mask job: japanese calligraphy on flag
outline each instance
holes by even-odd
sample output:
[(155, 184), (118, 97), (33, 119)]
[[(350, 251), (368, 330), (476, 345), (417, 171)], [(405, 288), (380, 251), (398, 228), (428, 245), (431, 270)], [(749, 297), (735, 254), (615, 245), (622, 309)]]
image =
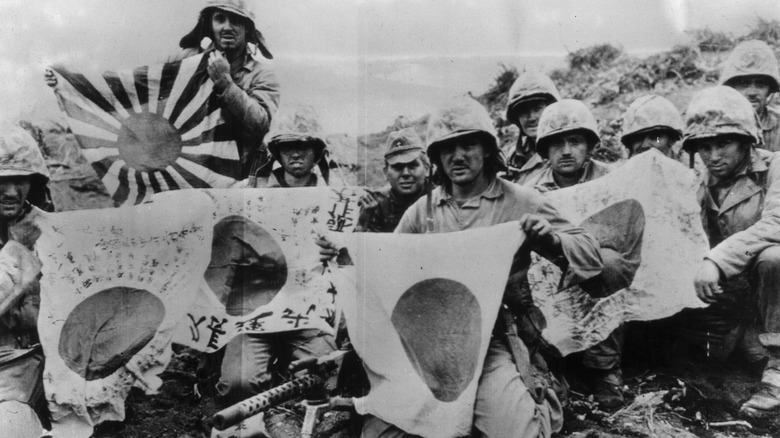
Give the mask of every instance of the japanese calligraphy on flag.
[(430, 437), (466, 436), (470, 434), (477, 387), (493, 326), (496, 319), (514, 254), (523, 240), (517, 221), (490, 227), (452, 233), (432, 234), (403, 234), (357, 233), (333, 238), (345, 243), (356, 265), (335, 270), (346, 275), (336, 277), (348, 284), (351, 277), (354, 286), (341, 285), (337, 299), (345, 315), (351, 340), (366, 369), (371, 385), (370, 394), (356, 401), (356, 408), (361, 414), (370, 413), (412, 434)]
[(183, 188), (231, 187), (240, 177), (240, 163), (237, 145), (222, 117), (221, 111), (212, 93), (213, 83), (206, 73), (207, 57), (203, 54), (160, 65), (144, 66), (129, 71), (107, 72), (100, 75), (71, 71), (62, 66), (52, 66), (58, 81), (55, 91), (60, 105), (85, 157), (92, 165), (116, 204), (137, 204), (148, 198), (152, 193)]
[(624, 321), (657, 319), (667, 317), (687, 307), (704, 307), (703, 303), (696, 298), (693, 282), (697, 264), (708, 252), (708, 242), (701, 223), (700, 209), (696, 200), (697, 181), (693, 171), (651, 149), (634, 157), (608, 175), (592, 181), (545, 194), (562, 215), (591, 232), (600, 243), (605, 262), (611, 261), (625, 273), (630, 273), (627, 278), (616, 279), (626, 286), (606, 297), (594, 299), (577, 286), (564, 290), (558, 290), (560, 271), (555, 265), (537, 256), (528, 273), (535, 303), (545, 315), (548, 324), (542, 335), (564, 354), (582, 350), (602, 340)]
[(198, 295), (176, 335), (175, 342), (208, 352), (219, 349), (235, 336), (244, 333), (264, 333), (313, 328), (331, 332), (336, 321), (335, 287), (319, 259), (319, 248), (315, 243), (316, 238), (327, 230), (350, 231), (356, 222), (358, 192), (355, 188), (317, 188), (204, 190), (213, 200), (213, 241), (209, 243), (210, 262), (205, 272), (201, 273)]
[(193, 300), (200, 276), (209, 264), (208, 252), (202, 249), (211, 243), (211, 217), (202, 213), (211, 209), (211, 199), (203, 193), (188, 191), (185, 196), (172, 192), (141, 206), (102, 210), (92, 210), (44, 215), (39, 224), (42, 233), (36, 244), (37, 252), (42, 261), (41, 306), (38, 329), (45, 356), (44, 386), (58, 436), (91, 436), (93, 425), (103, 421), (124, 419), (124, 400), (133, 385), (150, 392), (155, 391), (161, 383), (157, 375), (166, 367), (170, 357), (169, 347), (175, 327), (186, 318), (186, 304)]

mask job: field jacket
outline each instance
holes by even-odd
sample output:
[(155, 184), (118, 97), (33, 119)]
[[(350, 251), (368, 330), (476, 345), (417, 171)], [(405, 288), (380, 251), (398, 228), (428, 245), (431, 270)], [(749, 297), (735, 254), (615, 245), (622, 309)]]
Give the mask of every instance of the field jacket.
[(730, 184), (730, 190), (719, 207), (713, 199), (709, 189), (710, 179), (709, 172), (705, 170), (698, 192), (698, 197), (702, 210), (703, 223), (712, 247), (706, 258), (716, 263), (726, 278), (732, 277), (745, 271), (762, 251), (770, 246), (780, 244), (780, 161), (779, 154), (761, 149), (752, 149), (749, 166), (735, 177)]

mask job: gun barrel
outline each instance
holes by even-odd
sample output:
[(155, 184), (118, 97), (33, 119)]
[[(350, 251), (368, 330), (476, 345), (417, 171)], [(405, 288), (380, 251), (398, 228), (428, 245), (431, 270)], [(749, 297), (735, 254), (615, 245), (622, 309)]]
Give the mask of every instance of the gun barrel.
[(245, 419), (257, 414), (267, 408), (284, 402), (292, 399), (302, 394), (305, 390), (324, 383), (321, 377), (311, 374), (306, 375), (292, 380), (269, 390), (246, 399), (236, 404), (222, 410), (215, 414), (212, 419), (214, 428), (221, 431), (237, 424)]

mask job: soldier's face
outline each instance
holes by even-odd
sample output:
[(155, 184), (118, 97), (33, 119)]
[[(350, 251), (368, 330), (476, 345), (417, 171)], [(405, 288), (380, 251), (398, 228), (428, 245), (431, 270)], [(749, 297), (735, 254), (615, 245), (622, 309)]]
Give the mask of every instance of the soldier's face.
[(711, 175), (721, 180), (731, 178), (745, 164), (748, 157), (749, 147), (742, 145), (740, 139), (732, 136), (718, 136), (716, 137), (701, 139), (696, 142), (696, 147), (699, 154)]
[(294, 142), (280, 146), (279, 157), (282, 166), (287, 173), (297, 178), (305, 177), (306, 175), (310, 174), (316, 162), (316, 158), (314, 148), (310, 143), (304, 142)]
[(0, 220), (9, 220), (17, 218), (21, 212), (30, 190), (31, 184), (31, 178), (28, 176), (13, 176), (9, 177), (0, 177)]
[(524, 134), (532, 138), (536, 138), (539, 119), (543, 111), (550, 103), (545, 99), (535, 99), (525, 104), (521, 105), (518, 111), (518, 118), (517, 122)]
[(669, 134), (664, 131), (659, 131), (650, 131), (645, 133), (641, 133), (635, 136), (628, 142), (631, 156), (644, 152), (653, 148), (657, 149), (665, 155), (671, 158), (672, 154), (672, 146), (674, 142)]
[(407, 163), (401, 163), (389, 164), (385, 166), (384, 171), (386, 177), (394, 193), (401, 196), (410, 196), (418, 194), (423, 190), (425, 180), (425, 176), (428, 170), (421, 157), (418, 157), (414, 160)]
[(484, 174), (484, 164), (487, 153), (486, 149), (482, 144), (479, 139), (473, 136), (465, 136), (455, 138), (441, 146), (439, 156), (444, 172), (454, 185), (467, 185), (476, 181)]
[(590, 157), (590, 149), (588, 145), (587, 138), (581, 134), (573, 133), (575, 134), (563, 134), (555, 138), (553, 138), (549, 146), (548, 155), (549, 162), (553, 172), (565, 176), (570, 176), (575, 174), (581, 170), (586, 162)]
[(211, 23), (214, 39), (215, 47), (219, 50), (229, 52), (243, 48), (246, 43), (246, 28), (244, 19), (238, 15), (217, 9), (211, 15)]
[(762, 113), (767, 104), (770, 93), (771, 85), (770, 81), (766, 77), (760, 76), (747, 76), (735, 78), (727, 83), (738, 91), (749, 100), (754, 109), (758, 113)]

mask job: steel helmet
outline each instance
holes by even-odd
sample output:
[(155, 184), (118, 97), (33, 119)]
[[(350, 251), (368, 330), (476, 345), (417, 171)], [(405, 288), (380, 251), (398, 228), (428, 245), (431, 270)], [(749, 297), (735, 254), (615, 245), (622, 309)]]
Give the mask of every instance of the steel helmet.
[(734, 79), (747, 76), (763, 76), (769, 78), (771, 83), (770, 90), (772, 93), (780, 91), (780, 71), (777, 60), (774, 53), (767, 43), (759, 40), (748, 40), (738, 44), (729, 55), (723, 66), (719, 81), (719, 85), (730, 85), (730, 82)]
[(198, 21), (194, 29), (182, 38), (179, 44), (182, 49), (193, 48), (199, 48), (204, 37), (211, 38), (211, 31), (210, 17), (207, 12), (211, 9), (218, 9), (233, 13), (246, 19), (250, 25), (246, 30), (246, 41), (255, 45), (265, 58), (272, 59), (274, 58), (268, 49), (264, 38), (262, 34), (257, 28), (255, 24), (255, 15), (247, 0), (205, 0), (204, 5), (200, 13)]
[(547, 160), (550, 141), (555, 136), (576, 131), (582, 131), (586, 136), (590, 147), (595, 146), (600, 140), (597, 123), (592, 113), (585, 103), (579, 100), (569, 99), (564, 99), (550, 105), (542, 112), (537, 130), (537, 136), (536, 145), (538, 154)]
[(750, 102), (739, 92), (729, 86), (716, 86), (702, 90), (695, 94), (685, 113), (685, 123), (683, 141), (683, 148), (689, 152), (695, 152), (692, 145), (693, 140), (712, 137), (725, 134), (734, 134), (749, 137), (757, 144), (761, 142), (761, 137), (758, 118)]
[(319, 159), (327, 149), (317, 111), (310, 105), (293, 101), (290, 104), (282, 104), (279, 110), (272, 120), (269, 132), (266, 138), (269, 152), (278, 160), (279, 148), (290, 142), (311, 142), (314, 147), (315, 154)]
[(53, 207), (47, 185), (50, 179), (50, 174), (44, 160), (43, 156), (37, 143), (28, 132), (18, 126), (0, 127), (0, 177), (27, 176), (31, 177), (31, 186), (27, 198), (30, 203), (46, 211), (52, 211)]
[(437, 161), (439, 149), (445, 142), (461, 136), (472, 134), (478, 135), (492, 151), (492, 156), (496, 157), (495, 165), (497, 170), (506, 170), (506, 165), (498, 145), (495, 128), (488, 112), (479, 102), (468, 96), (461, 96), (451, 99), (430, 115), (428, 120), (426, 138), (428, 155), (433, 162)]
[(555, 102), (562, 99), (553, 81), (546, 75), (540, 72), (528, 71), (520, 75), (512, 85), (509, 91), (507, 102), (506, 118), (510, 123), (515, 123), (520, 106), (522, 102), (532, 98), (546, 98), (551, 102)]
[(651, 130), (660, 129), (664, 129), (675, 132), (679, 140), (682, 136), (683, 121), (679, 111), (670, 101), (663, 97), (651, 94), (643, 96), (635, 100), (626, 111), (623, 117), (621, 142), (628, 147), (628, 142), (631, 137)]

